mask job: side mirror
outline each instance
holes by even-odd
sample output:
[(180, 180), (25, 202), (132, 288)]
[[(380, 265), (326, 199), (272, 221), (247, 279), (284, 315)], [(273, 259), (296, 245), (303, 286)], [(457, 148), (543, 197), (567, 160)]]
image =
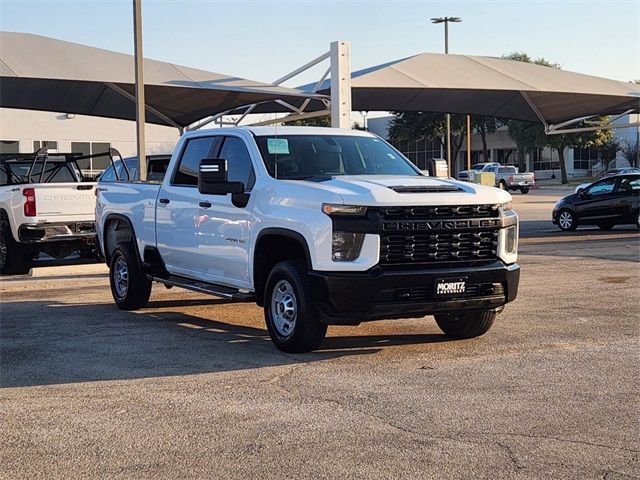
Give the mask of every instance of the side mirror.
[(198, 174), (198, 189), (200, 193), (205, 194), (217, 195), (238, 194), (244, 193), (245, 185), (241, 182), (229, 182), (227, 178), (227, 164), (225, 159), (204, 159), (200, 162)]

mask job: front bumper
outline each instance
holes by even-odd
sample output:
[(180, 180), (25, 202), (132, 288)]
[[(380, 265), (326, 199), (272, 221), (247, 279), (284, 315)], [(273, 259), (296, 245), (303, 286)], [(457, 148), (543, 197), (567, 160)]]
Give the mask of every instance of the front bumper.
[[(396, 318), (418, 318), (429, 314), (467, 310), (485, 310), (498, 309), (516, 298), (518, 288), (520, 268), (518, 264), (506, 265), (502, 262), (497, 261), (492, 263), (474, 267), (462, 267), (414, 270), (386, 270), (376, 267), (366, 272), (348, 273), (336, 273), (313, 271), (309, 273), (311, 280), (313, 296), (326, 324), (357, 324), (363, 321)], [(454, 280), (464, 278), (468, 287), (465, 293), (453, 295), (447, 298), (435, 298), (435, 285), (438, 280), (447, 279)]]
[(66, 223), (51, 223), (25, 224), (20, 226), (18, 232), (20, 242), (27, 243), (58, 242), (76, 242), (84, 244), (91, 244), (95, 243), (96, 234), (94, 222), (70, 222)]

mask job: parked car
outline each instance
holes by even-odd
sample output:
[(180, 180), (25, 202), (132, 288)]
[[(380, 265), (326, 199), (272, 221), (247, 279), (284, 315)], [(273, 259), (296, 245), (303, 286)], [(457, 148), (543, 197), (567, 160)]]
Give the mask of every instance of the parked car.
[[(112, 163), (102, 174), (98, 177), (98, 183), (108, 182), (138, 180), (139, 178), (137, 157), (129, 157), (122, 160), (117, 160), (113, 163), (117, 166), (115, 171)], [(147, 180), (153, 182), (161, 182), (166, 172), (172, 154), (155, 154), (153, 155), (147, 155)]]
[(553, 209), (552, 220), (561, 230), (568, 231), (574, 230), (580, 225), (595, 225), (604, 230), (608, 230), (619, 224), (635, 224), (640, 230), (640, 174), (627, 174), (604, 178), (595, 182), (577, 193), (568, 196), (559, 201)]
[(483, 163), (479, 163), (473, 166), (471, 170), (463, 170), (458, 173), (458, 179), (462, 181), (468, 181), (470, 177), (470, 172), (474, 172), (477, 173), (481, 172), (488, 171), (489, 168), (494, 167), (499, 167), (501, 164), (494, 162), (487, 162)]
[(486, 169), (485, 171), (492, 172), (495, 174), (495, 185), (503, 190), (520, 190), (522, 194), (527, 194), (535, 184), (535, 180), (534, 173), (530, 172), (524, 173), (519, 173), (517, 168), (513, 166), (494, 166)]
[(102, 183), (97, 197), (96, 214), (99, 246), (110, 268), (110, 281), (113, 298), (120, 309), (132, 310), (144, 307), (149, 300), (152, 281), (220, 296), (239, 302), (254, 302), (263, 307), (267, 329), (276, 347), (287, 352), (305, 352), (320, 346), (329, 324), (356, 325), (366, 320), (421, 317), (431, 313), (444, 333), (457, 338), (472, 338), (486, 333), (503, 306), (516, 298), (519, 276), (517, 261), (518, 221), (509, 193), (490, 187), (424, 176), (414, 165), (383, 140), (369, 132), (309, 127), (251, 127), (215, 129), (185, 133), (179, 140), (162, 183), (138, 182)]
[[(640, 174), (640, 168), (632, 167), (623, 167), (611, 169), (607, 171), (605, 177), (613, 176), (623, 174), (632, 174), (636, 173)], [(585, 189), (594, 182), (588, 182), (590, 183), (585, 183), (578, 185), (575, 189), (575, 193)]]
[(57, 258), (64, 258), (76, 252), (85, 257), (92, 257), (95, 246), (95, 207), (94, 182), (85, 182), (77, 163), (79, 158), (89, 158), (71, 154), (51, 154), (40, 152), (29, 154), (0, 154), (0, 274), (23, 274), (29, 271), (32, 260), (42, 253)]

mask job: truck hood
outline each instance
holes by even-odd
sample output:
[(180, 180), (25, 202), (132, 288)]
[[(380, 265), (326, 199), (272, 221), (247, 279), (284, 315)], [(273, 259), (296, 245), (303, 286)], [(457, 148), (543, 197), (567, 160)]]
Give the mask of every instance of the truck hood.
[(303, 181), (307, 185), (312, 184), (315, 189), (325, 189), (329, 192), (340, 195), (345, 204), (350, 204), (371, 206), (382, 205), (451, 205), (494, 204), (507, 202), (511, 200), (511, 195), (505, 191), (492, 187), (446, 179), (418, 176), (361, 175), (363, 176), (338, 176), (325, 179)]

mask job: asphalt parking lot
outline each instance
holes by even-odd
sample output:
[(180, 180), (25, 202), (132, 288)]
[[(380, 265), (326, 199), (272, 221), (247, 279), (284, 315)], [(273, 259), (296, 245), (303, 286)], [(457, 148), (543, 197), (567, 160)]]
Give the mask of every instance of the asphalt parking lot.
[(505, 309), (487, 335), (474, 340), (454, 341), (442, 335), (432, 318), (373, 322), (356, 327), (333, 327), (320, 351), (300, 356), (277, 352), (267, 337), (261, 310), (252, 305), (232, 304), (193, 293), (155, 286), (149, 308), (131, 314), (114, 307), (105, 275), (26, 277), (0, 281), (0, 433), (0, 478), (481, 478), (640, 478), (640, 411), (639, 284), (640, 237), (634, 228), (582, 229), (569, 234), (560, 232), (549, 221), (551, 207), (564, 191), (538, 190), (526, 195), (514, 194), (514, 203), (522, 221), (521, 256), (522, 275), (519, 298)]

